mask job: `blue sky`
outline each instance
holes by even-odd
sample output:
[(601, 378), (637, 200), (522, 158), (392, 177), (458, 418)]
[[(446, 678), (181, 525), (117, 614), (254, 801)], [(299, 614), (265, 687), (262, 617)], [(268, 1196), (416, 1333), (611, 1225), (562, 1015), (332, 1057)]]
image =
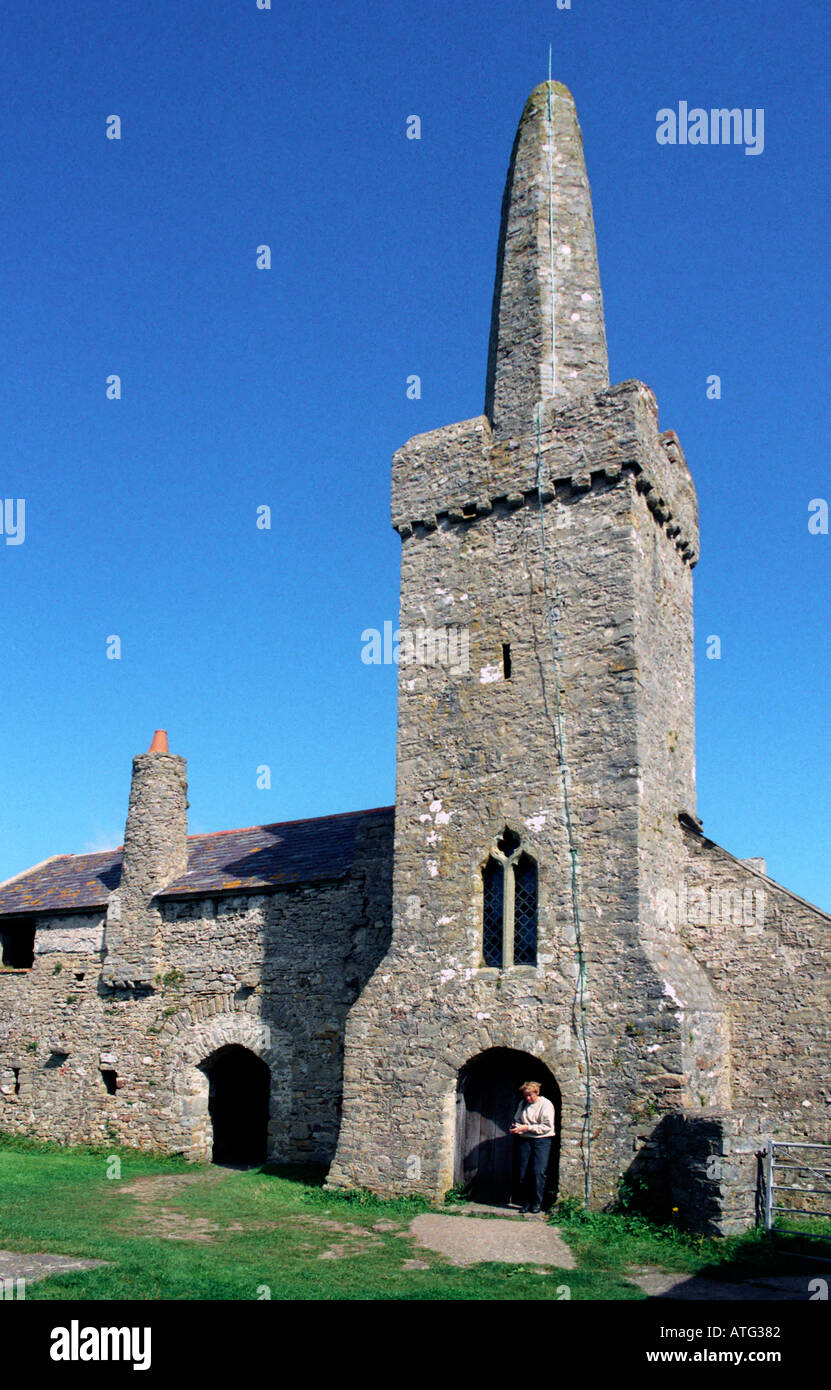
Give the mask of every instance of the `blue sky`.
[[(695, 571), (699, 812), (710, 835), (741, 856), (764, 854), (774, 877), (829, 910), (829, 536), (808, 533), (809, 501), (829, 497), (829, 142), (828, 13), (818, 4), (746, 0), (668, 6), (656, 0), (475, 5), (330, 3), (257, 10), (256, 0), (7, 3), (3, 13), (2, 110), (0, 497), (26, 498), (26, 542), (0, 548), (3, 656), (0, 697), (0, 880), (50, 855), (121, 842), (132, 758), (161, 726), (189, 761), (191, 830), (210, 830), (386, 804), (394, 800), (395, 668), (361, 663), (361, 631), (397, 617), (399, 542), (389, 525), (390, 455), (412, 434), (481, 413), (501, 195), (516, 124), (529, 91), (552, 70), (577, 98), (593, 195), (613, 382), (637, 376), (656, 390), (663, 427), (678, 430), (699, 491), (703, 558)], [(765, 109), (765, 152), (749, 158), (739, 146), (659, 146), (655, 113), (679, 104)], [(272, 246), (272, 270), (256, 270), (256, 246)], [(706, 660), (707, 635), (722, 637), (722, 660)], [(406, 117), (421, 116), (422, 140), (405, 139)], [(272, 507), (272, 530), (255, 528), (256, 507)], [(105, 139), (108, 115), (121, 116), (122, 140)], [(722, 400), (706, 399), (706, 378), (721, 375)], [(422, 399), (406, 399), (408, 374), (421, 375)], [(122, 377), (122, 400), (106, 399), (109, 374)], [(109, 635), (121, 637), (121, 660), (106, 659)], [(271, 790), (258, 790), (256, 769), (271, 766)]]

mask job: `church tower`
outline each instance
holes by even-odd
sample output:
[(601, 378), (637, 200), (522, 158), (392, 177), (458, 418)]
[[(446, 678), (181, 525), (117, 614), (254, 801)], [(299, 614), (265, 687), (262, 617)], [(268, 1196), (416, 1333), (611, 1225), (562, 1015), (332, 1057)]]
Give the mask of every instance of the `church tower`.
[(696, 494), (676, 435), (659, 431), (655, 396), (638, 380), (610, 386), (590, 193), (573, 97), (561, 84), (547, 81), (532, 91), (522, 115), (507, 176), (498, 248), (484, 415), (412, 438), (393, 459), (392, 514), (402, 542), (396, 810), (392, 946), (351, 1011), (347, 1026), (342, 1127), (329, 1184), (437, 1196), (458, 1183), (483, 1200), (510, 1199), (512, 1141), (507, 1133), (521, 1081), (538, 1079), (555, 1104), (560, 1138), (549, 1179), (561, 1191), (605, 1203), (667, 1115), (730, 1104), (724, 1012), (703, 969), (680, 944), (659, 906), (682, 872), (684, 824), (695, 824), (692, 577), (698, 549)]

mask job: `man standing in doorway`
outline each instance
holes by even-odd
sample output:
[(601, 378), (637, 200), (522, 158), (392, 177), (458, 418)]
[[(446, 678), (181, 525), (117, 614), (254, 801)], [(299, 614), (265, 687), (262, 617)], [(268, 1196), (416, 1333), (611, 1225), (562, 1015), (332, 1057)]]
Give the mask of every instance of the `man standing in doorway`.
[(540, 1094), (541, 1089), (538, 1082), (530, 1081), (519, 1087), (523, 1098), (518, 1108), (510, 1132), (518, 1137), (520, 1142), (519, 1167), (521, 1215), (541, 1213), (552, 1142), (555, 1135), (555, 1114), (552, 1102)]

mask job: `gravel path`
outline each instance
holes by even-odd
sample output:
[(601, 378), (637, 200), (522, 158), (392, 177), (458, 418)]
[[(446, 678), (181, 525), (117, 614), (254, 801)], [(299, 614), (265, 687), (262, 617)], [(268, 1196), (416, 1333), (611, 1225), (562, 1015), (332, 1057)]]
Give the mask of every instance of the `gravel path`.
[(82, 1271), (105, 1265), (107, 1261), (69, 1257), (45, 1253), (22, 1254), (15, 1252), (0, 1250), (0, 1279), (23, 1279), (30, 1282), (60, 1273)]
[(575, 1258), (555, 1227), (542, 1220), (520, 1220), (508, 1218), (487, 1218), (459, 1215), (450, 1216), (426, 1213), (418, 1216), (410, 1223), (410, 1231), (420, 1244), (444, 1255), (457, 1265), (467, 1265), (482, 1262), (497, 1262), (551, 1266), (561, 1269), (575, 1268)]
[(720, 1281), (664, 1270), (658, 1267), (644, 1266), (627, 1269), (625, 1277), (651, 1297), (679, 1301), (698, 1301), (703, 1300), (726, 1301), (808, 1301), (811, 1296), (809, 1285), (815, 1274), (763, 1277), (738, 1283)]

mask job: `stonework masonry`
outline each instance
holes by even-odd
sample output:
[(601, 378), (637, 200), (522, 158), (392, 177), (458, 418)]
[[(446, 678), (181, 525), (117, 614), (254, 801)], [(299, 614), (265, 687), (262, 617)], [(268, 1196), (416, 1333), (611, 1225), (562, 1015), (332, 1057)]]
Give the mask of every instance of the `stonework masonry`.
[(120, 885), (108, 902), (108, 950), (101, 977), (105, 984), (136, 986), (151, 984), (162, 953), (162, 916), (154, 895), (187, 869), (187, 792), (185, 759), (162, 752), (149, 752), (134, 759), (131, 792), (125, 835), (125, 847)]
[(527, 428), (527, 403), (552, 398), (578, 397), (588, 390), (600, 390), (609, 385), (607, 351), (590, 194), (583, 156), (582, 140), (573, 99), (563, 84), (551, 83), (538, 87), (529, 98), (518, 129), (506, 182), (499, 241), (486, 390), (485, 411), (498, 435), (509, 437)]
[[(108, 985), (103, 977), (110, 923), (103, 912), (35, 915), (35, 960), (31, 969), (0, 971), (0, 1128), (73, 1142), (120, 1142), (210, 1161), (209, 1071), (211, 1059), (223, 1048), (239, 1046), (266, 1060), (272, 1073), (268, 1148), (275, 1160), (329, 1162), (338, 1133), (344, 1016), (382, 955), (388, 938), (392, 824), (390, 813), (362, 816), (349, 873), (337, 881), (297, 885), (264, 893), (227, 893), (158, 903), (164, 953), (156, 960), (157, 973), (147, 987)], [(115, 1094), (108, 1092), (102, 1073), (115, 1073)]]
[[(72, 1142), (114, 1140), (210, 1160), (221, 1128), (242, 1131), (255, 1108), (256, 1062), (267, 1066), (267, 1153), (278, 1162), (324, 1161), (330, 1185), (441, 1197), (454, 1183), (511, 1197), (509, 1120), (517, 1081), (537, 1076), (556, 1105), (560, 1138), (549, 1186), (601, 1206), (614, 1200), (622, 1182), (645, 1182), (657, 1206), (702, 1232), (737, 1231), (755, 1220), (758, 1154), (767, 1137), (829, 1139), (829, 917), (767, 878), (763, 860), (739, 861), (704, 836), (696, 811), (692, 570), (699, 557), (696, 491), (677, 435), (660, 429), (654, 393), (638, 380), (610, 386), (591, 202), (573, 98), (557, 82), (532, 92), (519, 125), (503, 201), (483, 415), (411, 439), (393, 458), (392, 521), (402, 540), (400, 629), (465, 628), (470, 636), (468, 669), (417, 662), (399, 666), (396, 807), (189, 838), (185, 762), (160, 745), (135, 759), (124, 847), (105, 856), (58, 857), (0, 886), (0, 1128)], [(221, 1058), (238, 1065), (235, 1098), (225, 1095)], [(485, 924), (496, 912), (500, 947), (485, 946)]]

